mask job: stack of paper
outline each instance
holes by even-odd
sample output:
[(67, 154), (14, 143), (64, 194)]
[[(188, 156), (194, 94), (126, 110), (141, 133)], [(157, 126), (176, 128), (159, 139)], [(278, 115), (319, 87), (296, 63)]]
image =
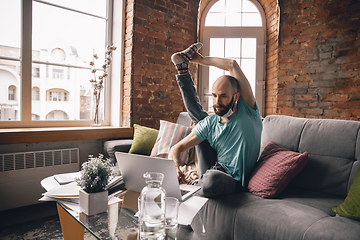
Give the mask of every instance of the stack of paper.
[[(49, 191), (45, 193), (43, 193), (43, 197), (38, 200), (40, 201), (58, 201), (69, 209), (77, 213), (81, 212), (79, 205), (79, 192), (80, 188), (75, 181), (75, 178), (80, 176), (80, 172), (76, 172), (74, 173), (69, 173), (54, 175), (54, 179), (59, 183), (59, 187)], [(114, 196), (120, 192), (117, 191), (123, 182), (121, 176), (111, 178), (106, 188), (109, 193), (108, 199), (109, 203), (119, 202), (121, 200)]]
[(76, 212), (81, 212), (79, 206), (79, 192), (80, 188), (75, 181), (70, 183), (66, 184), (54, 190), (51, 190), (43, 194), (43, 197), (38, 200), (41, 201), (57, 201), (61, 203), (67, 207), (68, 208)]
[(80, 172), (72, 172), (74, 173), (70, 173), (60, 174), (54, 175), (55, 180), (60, 184), (65, 184), (70, 183), (75, 181), (75, 177), (76, 178), (80, 177)]

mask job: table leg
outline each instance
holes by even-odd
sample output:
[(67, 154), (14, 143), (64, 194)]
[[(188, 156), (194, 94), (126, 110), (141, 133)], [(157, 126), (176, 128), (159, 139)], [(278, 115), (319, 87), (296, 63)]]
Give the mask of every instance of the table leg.
[(69, 214), (57, 203), (57, 208), (63, 235), (64, 240), (83, 240), (84, 238), (84, 227), (80, 224)]

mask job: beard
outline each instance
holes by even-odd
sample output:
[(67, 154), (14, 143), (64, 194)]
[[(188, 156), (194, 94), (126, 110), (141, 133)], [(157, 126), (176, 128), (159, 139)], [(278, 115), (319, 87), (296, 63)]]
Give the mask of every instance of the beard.
[[(228, 105), (216, 104), (213, 105), (213, 107), (215, 114), (216, 114), (221, 117), (222, 116), (226, 114), (229, 110), (231, 108), (234, 106), (234, 97), (233, 95), (232, 99)], [(222, 108), (218, 110), (217, 108)]]

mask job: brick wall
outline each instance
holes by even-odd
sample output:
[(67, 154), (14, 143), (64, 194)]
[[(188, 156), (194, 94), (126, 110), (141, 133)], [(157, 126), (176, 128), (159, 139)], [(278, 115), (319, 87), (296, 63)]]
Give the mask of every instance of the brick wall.
[[(265, 114), (280, 114), (304, 117), (360, 119), (360, 85), (359, 81), (360, 57), (359, 47), (360, 1), (354, 0), (279, 0), (280, 10), (276, 0), (259, 0), (266, 14), (267, 30), (266, 77), (265, 90)], [(175, 80), (176, 71), (170, 59), (172, 53), (183, 49), (196, 41), (198, 32), (197, 25), (198, 17), (210, 0), (153, 0), (128, 0), (126, 4), (126, 23), (124, 76), (123, 125), (127, 126), (136, 123), (152, 127), (158, 127), (160, 119), (175, 121), (180, 111), (185, 111), (180, 93)], [(197, 83), (197, 69), (191, 65), (191, 71)]]
[(279, 54), (278, 88), (277, 107), (277, 114), (314, 118), (328, 118), (360, 120), (360, 45), (360, 1), (356, 0), (281, 0), (281, 24)]
[(278, 79), (278, 72), (279, 68), (278, 61), (279, 34), (279, 24), (280, 10), (278, 5), (277, 0), (261, 0), (260, 3), (262, 5), (265, 12), (266, 20), (266, 46), (267, 44), (266, 53), (266, 68), (265, 91), (265, 115), (271, 115), (276, 114), (277, 105)]
[[(123, 109), (123, 126), (129, 126), (135, 123), (146, 126), (158, 128), (160, 120), (176, 121), (178, 116), (181, 111), (185, 111), (180, 92), (175, 79), (176, 70), (170, 59), (173, 53), (184, 49), (196, 41), (197, 12), (199, 0), (127, 0), (126, 5), (125, 56), (124, 67), (124, 80), (123, 84), (124, 88)], [(196, 68), (191, 66), (192, 73), (196, 73)], [(196, 75), (194, 80), (197, 81)]]

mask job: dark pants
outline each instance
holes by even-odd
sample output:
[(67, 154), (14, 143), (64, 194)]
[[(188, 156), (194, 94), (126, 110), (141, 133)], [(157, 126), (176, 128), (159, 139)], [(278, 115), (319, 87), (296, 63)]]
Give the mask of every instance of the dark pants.
[[(240, 182), (235, 180), (227, 173), (223, 167), (217, 163), (217, 156), (216, 151), (212, 148), (207, 140), (205, 140), (195, 147), (198, 161), (198, 171), (201, 176), (197, 183), (197, 184), (201, 186), (200, 194), (205, 197), (213, 197), (223, 195), (225, 195), (244, 190)], [(185, 106), (190, 117), (196, 125), (201, 120), (208, 116), (207, 112), (203, 109), (193, 81), (190, 73), (185, 73), (187, 74), (177, 75), (176, 77), (182, 96)]]

